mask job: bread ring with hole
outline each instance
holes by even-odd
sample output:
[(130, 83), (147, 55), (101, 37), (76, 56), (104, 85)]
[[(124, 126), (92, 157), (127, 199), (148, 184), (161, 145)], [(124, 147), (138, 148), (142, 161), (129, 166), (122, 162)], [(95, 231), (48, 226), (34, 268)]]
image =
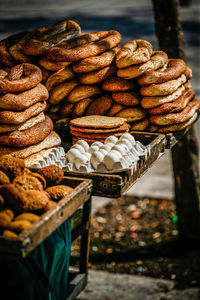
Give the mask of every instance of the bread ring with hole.
[(45, 84), (49, 92), (53, 87), (57, 86), (65, 81), (67, 81), (72, 79), (76, 76), (75, 75), (70, 66), (68, 67), (66, 67), (54, 73), (47, 79), (46, 84)]
[(119, 104), (127, 106), (134, 106), (139, 104), (140, 100), (140, 98), (137, 92), (135, 91), (132, 91), (128, 92), (113, 92), (112, 95), (112, 99)]
[(114, 103), (107, 112), (106, 115), (112, 117), (114, 116), (123, 109), (124, 109), (124, 106), (117, 103)]
[(120, 117), (125, 118), (128, 123), (141, 120), (147, 117), (147, 112), (142, 108), (138, 106), (135, 107), (129, 107), (125, 108), (117, 113), (115, 116), (116, 117)]
[(73, 110), (73, 117), (76, 118), (83, 117), (81, 116), (85, 115), (86, 110), (88, 106), (93, 100), (94, 99), (88, 98), (84, 99), (79, 101), (80, 102), (75, 103)]
[(0, 108), (3, 109), (17, 111), (21, 111), (26, 109), (34, 104), (38, 102), (45, 101), (48, 99), (49, 94), (45, 86), (40, 83), (36, 86), (29, 90), (16, 94), (11, 93), (7, 93), (1, 96), (0, 94)]
[(150, 123), (156, 125), (161, 125), (159, 126), (166, 125), (170, 125), (184, 122), (191, 118), (200, 107), (200, 101), (196, 98), (193, 99), (193, 100), (189, 102), (187, 106), (180, 112), (176, 113), (172, 113), (160, 115), (151, 115), (149, 118)]
[(100, 31), (97, 32), (86, 34), (68, 41), (65, 46), (61, 45), (56, 46), (49, 49), (47, 53), (47, 57), (52, 60), (61, 61), (70, 61), (74, 62), (82, 59), (101, 54), (102, 53), (117, 46), (121, 40), (121, 36), (119, 32), (115, 31)]
[(86, 73), (101, 69), (107, 67), (115, 62), (115, 59), (117, 51), (119, 51), (120, 47), (116, 47), (114, 48), (109, 50), (102, 53), (102, 54), (86, 58), (74, 63), (72, 67), (74, 72), (77, 73)]
[(97, 96), (101, 94), (102, 92), (102, 90), (99, 85), (78, 85), (80, 86), (76, 86), (67, 97), (66, 101), (70, 102), (71, 103), (75, 103), (83, 99)]
[(70, 65), (72, 63), (70, 62), (57, 62), (49, 60), (46, 56), (41, 56), (43, 57), (40, 57), (38, 62), (40, 66), (41, 66), (47, 70), (52, 71), (57, 71), (66, 67)]
[(87, 107), (86, 111), (86, 115), (105, 115), (108, 110), (109, 110), (113, 103), (111, 96), (111, 95), (106, 94), (108, 95), (103, 95), (93, 100), (89, 106)]
[(156, 107), (149, 110), (150, 115), (164, 114), (169, 113), (173, 113), (178, 112), (182, 110), (186, 107), (190, 100), (194, 98), (195, 94), (195, 93), (192, 89), (188, 89), (182, 92), (184, 93), (178, 98), (174, 101), (167, 103), (165, 103), (161, 105)]
[(24, 91), (30, 89), (34, 87), (39, 83), (41, 82), (42, 78), (42, 73), (40, 69), (36, 66), (32, 64), (25, 63), (12, 67), (10, 71), (6, 77), (2, 79), (0, 79), (0, 93), (17, 92)]
[(137, 39), (139, 40), (134, 40), (127, 43), (121, 47), (116, 56), (116, 64), (118, 68), (125, 68), (129, 66), (146, 62), (150, 59), (151, 55), (152, 55), (153, 49), (152, 45), (147, 41)]
[(162, 83), (170, 80), (175, 79), (181, 76), (186, 70), (186, 65), (183, 59), (169, 59), (166, 69), (164, 71), (154, 70), (150, 70), (145, 72), (138, 80), (139, 85), (143, 86), (147, 85), (152, 84)]
[(75, 87), (79, 85), (79, 82), (75, 79), (73, 80), (67, 81), (63, 83), (62, 83), (54, 88), (50, 91), (49, 102), (54, 105), (58, 104), (62, 102), (64, 98), (66, 98)]
[(102, 83), (102, 89), (106, 91), (113, 92), (125, 91), (129, 91), (135, 88), (136, 87), (135, 82), (131, 80), (127, 80), (122, 78), (118, 78), (118, 77), (113, 76), (108, 78)]
[(122, 69), (119, 69), (117, 72), (117, 76), (120, 77), (127, 79), (130, 79), (135, 78), (140, 76), (145, 72), (149, 70), (156, 70), (163, 67), (167, 62), (168, 61), (168, 57), (166, 53), (163, 51), (154, 51), (152, 54), (151, 58), (147, 62), (135, 65), (130, 66)]
[(130, 126), (130, 132), (131, 130), (136, 131), (143, 131), (147, 130), (147, 129), (149, 125), (149, 119), (148, 118), (135, 122), (134, 122), (130, 124), (131, 128)]
[(107, 78), (114, 75), (116, 72), (116, 67), (113, 63), (113, 65), (108, 66), (102, 69), (97, 70), (87, 73), (83, 74), (79, 76), (79, 80), (83, 85), (92, 84), (96, 84), (100, 83), (106, 79)]
[(45, 31), (32, 38), (24, 44), (23, 51), (26, 55), (33, 56), (40, 56), (46, 54), (47, 50), (51, 47), (56, 45), (62, 42), (62, 41), (66, 41), (79, 35), (81, 30), (79, 25), (75, 22), (71, 20), (65, 20), (57, 23), (49, 28)]

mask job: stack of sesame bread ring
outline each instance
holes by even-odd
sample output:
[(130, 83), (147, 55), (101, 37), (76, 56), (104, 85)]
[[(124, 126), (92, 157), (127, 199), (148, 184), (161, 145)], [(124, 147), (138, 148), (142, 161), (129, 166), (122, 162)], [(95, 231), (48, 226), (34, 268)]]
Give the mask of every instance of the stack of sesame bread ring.
[(29, 165), (29, 161), (33, 159), (32, 155), (36, 156), (39, 152), (44, 151), (60, 144), (61, 141), (59, 137), (53, 130), (53, 124), (51, 119), (43, 113), (47, 107), (48, 91), (42, 83), (41, 85), (42, 75), (41, 70), (36, 66), (28, 63), (25, 63), (12, 67), (8, 73), (0, 69), (0, 154), (10, 153), (14, 156), (24, 158), (27, 166)]

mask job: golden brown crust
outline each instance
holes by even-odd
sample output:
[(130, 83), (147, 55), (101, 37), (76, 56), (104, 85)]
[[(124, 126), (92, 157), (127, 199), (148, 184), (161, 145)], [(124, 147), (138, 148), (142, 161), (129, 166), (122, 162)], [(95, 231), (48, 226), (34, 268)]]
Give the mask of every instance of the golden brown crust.
[(19, 214), (16, 218), (15, 216), (15, 221), (21, 220), (25, 220), (31, 223), (32, 224), (39, 220), (40, 218), (41, 217), (35, 214), (31, 213), (26, 212), (28, 213), (23, 213)]
[(70, 65), (72, 63), (70, 62), (57, 62), (49, 60), (46, 56), (41, 56), (43, 57), (40, 57), (38, 62), (40, 66), (41, 66), (47, 70), (52, 71), (57, 71), (66, 67)]
[(140, 98), (137, 92), (136, 91), (132, 91), (130, 92), (113, 92), (112, 95), (112, 99), (119, 104), (127, 106), (134, 106), (139, 104)]
[(67, 43), (65, 48), (60, 46), (50, 48), (48, 51), (47, 56), (50, 59), (58, 61), (72, 61), (74, 62), (86, 58), (100, 54), (110, 49), (115, 47), (119, 44), (121, 40), (121, 36), (119, 32), (115, 31), (98, 31), (100, 32), (95, 32), (83, 35), (72, 40)]
[(115, 115), (116, 117), (120, 117), (125, 118), (128, 123), (130, 122), (142, 120), (143, 119), (147, 116), (147, 112), (142, 108), (138, 106), (134, 107), (131, 107), (125, 108)]
[(49, 92), (50, 91), (56, 86), (66, 81), (73, 79), (75, 76), (74, 72), (72, 71), (71, 67), (66, 67), (52, 74), (47, 80), (45, 85)]
[(18, 234), (17, 234), (11, 230), (5, 229), (2, 234), (3, 236), (7, 238), (7, 237), (10, 238), (17, 238), (18, 236)]
[(58, 202), (60, 200), (65, 197), (69, 195), (73, 192), (73, 188), (69, 186), (63, 185), (55, 185), (57, 186), (52, 186), (46, 189), (46, 191), (50, 196), (52, 201)]
[(125, 91), (129, 91), (135, 88), (135, 84), (134, 81), (130, 80), (122, 79), (124, 78), (114, 77), (114, 76), (106, 79), (102, 84), (102, 89), (106, 91), (112, 92)]
[(4, 184), (6, 184), (10, 183), (10, 179), (8, 177), (4, 172), (0, 170), (0, 186)]
[(93, 97), (101, 94), (102, 92), (100, 86), (96, 85), (79, 85), (74, 88), (67, 97), (67, 101), (71, 103), (75, 103), (83, 99)]
[(109, 116), (113, 117), (120, 111), (124, 108), (124, 106), (117, 103), (114, 103), (107, 112), (106, 115)]
[(12, 180), (17, 176), (21, 175), (24, 170), (25, 166), (23, 159), (17, 158), (15, 158), (10, 155), (9, 155), (5, 154), (7, 155), (2, 155), (0, 158), (0, 170), (6, 174), (10, 180)]
[(19, 189), (26, 190), (37, 190), (42, 191), (43, 189), (43, 185), (39, 179), (34, 176), (30, 175), (32, 174), (27, 174), (25, 173), (21, 175), (16, 177), (13, 181), (12, 183)]
[(106, 113), (109, 109), (113, 103), (111, 96), (107, 94), (108, 95), (103, 95), (93, 100), (89, 105), (86, 110), (85, 114), (88, 115), (105, 115)]
[(93, 115), (88, 116), (79, 118), (73, 119), (70, 121), (70, 125), (87, 128), (114, 128), (119, 126), (125, 123), (126, 120), (124, 118), (120, 118), (103, 116)]
[(107, 78), (114, 75), (116, 71), (116, 67), (113, 63), (113, 65), (111, 65), (102, 69), (93, 71), (88, 73), (83, 74), (79, 76), (79, 81), (80, 79), (81, 84), (86, 84), (84, 85), (91, 84), (96, 84), (100, 83), (106, 79)]
[(14, 147), (25, 147), (27, 146), (36, 144), (44, 140), (50, 133), (53, 129), (53, 124), (50, 118), (46, 116), (44, 121), (39, 123), (28, 129), (23, 131), (13, 131), (15, 132), (5, 134), (0, 136), (0, 145), (4, 145)]
[(136, 131), (143, 131), (147, 130), (148, 126), (149, 126), (149, 122), (148, 118), (144, 119), (130, 124), (131, 125), (130, 130), (131, 132), (131, 130)]
[(46, 181), (48, 187), (58, 184), (63, 180), (64, 174), (63, 170), (59, 167), (54, 165), (50, 165), (52, 166), (49, 166), (42, 168), (37, 171), (37, 173), (44, 177)]
[[(99, 139), (97, 140), (101, 139), (105, 139), (104, 140), (111, 135), (110, 131), (109, 133), (105, 133), (105, 131), (104, 131), (100, 133), (86, 133), (75, 131), (73, 131), (72, 129), (70, 130), (74, 137), (81, 139)], [(111, 134), (117, 137), (120, 137), (122, 133), (128, 133), (130, 125), (129, 127), (128, 123), (126, 128), (126, 130), (124, 126), (124, 130), (119, 129), (117, 132), (114, 132)]]
[(63, 99), (67, 97), (74, 88), (79, 85), (79, 82), (75, 79), (60, 84), (51, 90), (49, 100), (50, 103), (55, 105), (61, 103)]
[(93, 100), (94, 99), (88, 98), (81, 100), (75, 104), (73, 108), (73, 112), (72, 113), (74, 118), (78, 118), (83, 116), (84, 115), (85, 115), (86, 110), (88, 106)]
[(98, 128), (100, 129), (92, 128), (88, 128), (80, 127), (72, 125), (69, 127), (74, 131), (75, 131), (83, 133), (107, 133), (105, 134), (110, 133), (112, 135), (113, 132), (120, 132), (125, 131), (129, 129), (129, 125), (126, 123), (123, 124), (117, 127), (113, 128)]
[(7, 227), (9, 223), (11, 223), (14, 217), (14, 213), (13, 212), (11, 209), (2, 209), (4, 210), (0, 211), (0, 227), (4, 227), (3, 228)]
[(70, 117), (72, 114), (74, 107), (75, 104), (73, 103), (64, 103), (59, 110), (59, 115), (64, 118), (65, 117)]

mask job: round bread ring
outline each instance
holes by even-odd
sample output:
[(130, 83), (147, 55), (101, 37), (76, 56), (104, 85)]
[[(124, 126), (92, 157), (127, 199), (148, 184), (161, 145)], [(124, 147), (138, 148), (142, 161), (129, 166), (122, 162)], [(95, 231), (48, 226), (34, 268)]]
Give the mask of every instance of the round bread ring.
[(16, 112), (4, 110), (5, 111), (0, 111), (0, 123), (7, 124), (17, 124), (15, 125), (21, 124), (25, 122), (32, 117), (36, 116), (37, 115), (45, 110), (47, 106), (46, 101), (42, 102), (39, 102), (29, 107), (25, 110), (24, 111)]
[(143, 131), (147, 130), (148, 126), (149, 126), (149, 122), (148, 118), (141, 120), (133, 123), (129, 125), (131, 126), (130, 131)]
[(109, 116), (113, 117), (114, 116), (124, 108), (124, 106), (117, 103), (114, 103), (107, 112), (106, 115)]
[(186, 107), (190, 100), (194, 98), (195, 94), (195, 93), (192, 89), (188, 89), (182, 92), (184, 93), (178, 98), (174, 101), (162, 104), (162, 105), (156, 107), (149, 110), (150, 115), (156, 115), (160, 114), (173, 113), (178, 112), (182, 110)]
[(106, 91), (113, 92), (120, 92), (133, 90), (136, 87), (134, 81), (130, 80), (125, 80), (127, 79), (119, 78), (114, 76), (106, 79), (102, 84), (102, 89)]
[(143, 63), (148, 61), (152, 55), (153, 49), (152, 45), (148, 42), (144, 40), (134, 40), (129, 42), (122, 46), (116, 56), (116, 64), (118, 68), (125, 68), (132, 65), (137, 64)]
[(152, 124), (161, 126), (166, 125), (171, 125), (184, 122), (191, 118), (194, 114), (200, 107), (200, 101), (196, 98), (193, 99), (193, 100), (189, 102), (187, 106), (180, 112), (176, 113), (172, 113), (160, 115), (151, 115), (149, 118), (150, 123)]
[(54, 105), (58, 104), (62, 102), (64, 98), (66, 98), (75, 87), (79, 85), (79, 82), (75, 79), (63, 83), (57, 86), (50, 91), (49, 102)]
[(48, 116), (46, 116), (44, 121), (39, 123), (28, 129), (23, 131), (14, 131), (14, 132), (3, 135), (0, 136), (0, 145), (2, 145), (14, 147), (25, 147), (27, 146), (36, 144), (40, 142), (46, 138), (50, 133), (53, 129), (53, 124), (51, 120)]
[(112, 95), (112, 99), (119, 104), (127, 106), (134, 106), (139, 104), (140, 100), (140, 98), (137, 92), (133, 91), (129, 92), (113, 92)]
[(64, 117), (68, 117), (72, 115), (73, 110), (74, 106), (74, 103), (71, 103), (67, 102), (69, 103), (64, 103), (60, 109), (59, 111), (59, 115), (64, 118)]
[(30, 89), (34, 87), (39, 83), (41, 82), (42, 78), (42, 73), (40, 69), (36, 66), (32, 64), (25, 63), (12, 67), (10, 71), (6, 77), (2, 79), (0, 79), (0, 93), (17, 92), (24, 91)]
[(165, 103), (171, 102), (175, 100), (181, 96), (183, 92), (186, 88), (186, 83), (178, 88), (175, 92), (169, 95), (165, 96), (146, 97), (144, 97), (141, 99), (141, 103), (140, 103), (142, 107), (146, 109), (150, 109), (156, 107)]
[(85, 112), (88, 106), (93, 100), (94, 99), (88, 98), (81, 100), (74, 105), (73, 112), (73, 117), (76, 118), (83, 117), (81, 116), (85, 115)]
[(59, 70), (55, 73), (52, 74), (47, 80), (45, 85), (49, 92), (53, 87), (54, 87), (65, 81), (67, 81), (73, 79), (75, 76), (74, 72), (72, 71), (71, 67), (66, 67), (64, 68)]
[(168, 57), (166, 53), (163, 51), (153, 51), (151, 58), (147, 62), (131, 66), (126, 68), (120, 69), (117, 72), (117, 76), (120, 77), (127, 79), (129, 79), (136, 78), (140, 76), (145, 72), (149, 70), (156, 70), (163, 67), (167, 62), (168, 61)]
[(38, 62), (40, 66), (41, 66), (45, 69), (51, 71), (57, 71), (66, 67), (70, 65), (72, 63), (70, 62), (58, 62), (52, 61), (46, 58), (48, 57), (44, 56), (41, 56), (43, 57), (40, 57)]
[(78, 85), (80, 86), (76, 86), (67, 97), (67, 101), (71, 103), (75, 103), (83, 99), (92, 97), (100, 95), (102, 92), (100, 86), (96, 85)]
[(10, 93), (0, 96), (0, 108), (15, 111), (21, 111), (26, 109), (32, 105), (38, 102), (45, 101), (48, 99), (49, 94), (45, 86), (40, 83), (37, 86), (29, 90), (16, 94)]
[(149, 85), (149, 84), (162, 83), (170, 80), (175, 79), (181, 76), (186, 70), (186, 63), (181, 59), (169, 59), (167, 66), (167, 67), (164, 71), (154, 70), (150, 70), (145, 72), (138, 80), (138, 84), (142, 86)]
[(88, 115), (105, 115), (112, 105), (113, 103), (111, 96), (111, 95), (106, 94), (108, 95), (103, 95), (93, 100), (89, 106), (87, 108), (85, 114)]
[(179, 87), (185, 83), (186, 83), (187, 79), (184, 73), (179, 78), (168, 81), (163, 83), (157, 84), (152, 84), (148, 86), (144, 87), (143, 86), (140, 90), (141, 95), (146, 96), (163, 96), (171, 94), (176, 91)]
[(128, 123), (141, 120), (147, 117), (147, 112), (142, 108), (138, 106), (136, 107), (131, 107), (125, 108), (115, 115), (115, 117), (120, 117), (125, 118)]
[(79, 35), (81, 30), (79, 25), (75, 22), (71, 20), (65, 20), (60, 22), (59, 22), (49, 28), (45, 31), (32, 38), (24, 44), (23, 51), (26, 55), (35, 56), (40, 56), (45, 54), (49, 48), (63, 41), (66, 41)]
[(117, 51), (119, 51), (120, 47), (116, 47), (114, 48), (109, 50), (102, 53), (102, 54), (95, 56), (86, 58), (74, 63), (72, 67), (74, 72), (79, 73), (86, 73), (98, 70), (106, 67), (114, 63)]
[(102, 69), (93, 71), (88, 73), (83, 74), (79, 76), (79, 80), (83, 85), (92, 84), (96, 84), (100, 83), (106, 79), (107, 78), (114, 75), (116, 72), (116, 67), (113, 63), (113, 65), (108, 66)]
[[(115, 47), (119, 44), (121, 40), (121, 36), (119, 32), (115, 31), (100, 31), (98, 32), (90, 33), (86, 35), (83, 35), (67, 43), (65, 48), (60, 46), (50, 48), (48, 51), (47, 56), (49, 59), (59, 61), (70, 61), (74, 62), (79, 60), (100, 54), (110, 49)], [(84, 41), (85, 38), (85, 43)]]

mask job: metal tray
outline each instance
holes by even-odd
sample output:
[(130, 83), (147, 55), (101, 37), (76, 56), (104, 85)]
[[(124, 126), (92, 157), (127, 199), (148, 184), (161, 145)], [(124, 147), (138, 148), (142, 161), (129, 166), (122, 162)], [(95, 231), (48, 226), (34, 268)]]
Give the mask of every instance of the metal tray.
[(39, 220), (32, 225), (29, 229), (24, 232), (20, 233), (17, 238), (11, 238), (0, 236), (0, 259), (5, 258), (11, 259), (12, 258), (16, 259), (24, 257), (47, 237), (60, 225), (67, 219), (72, 216), (75, 211), (90, 198), (92, 190), (92, 181), (88, 179), (68, 177), (64, 176), (64, 178), (61, 183), (68, 185), (74, 188), (73, 192), (70, 195), (63, 198), (58, 202), (56, 206), (42, 215)]

